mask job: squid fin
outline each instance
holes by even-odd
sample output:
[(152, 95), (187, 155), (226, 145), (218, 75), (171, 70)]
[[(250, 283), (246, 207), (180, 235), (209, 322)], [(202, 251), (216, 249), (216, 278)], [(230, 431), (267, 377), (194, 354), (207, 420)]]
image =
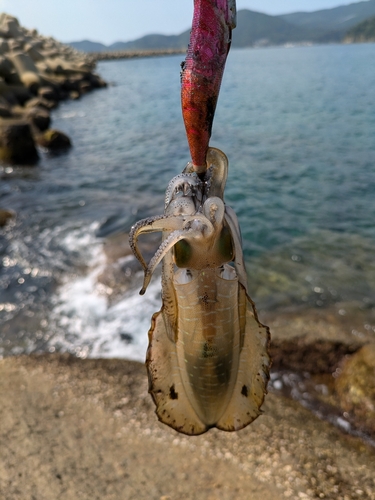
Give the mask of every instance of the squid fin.
[(270, 359), (267, 351), (269, 342), (269, 328), (258, 322), (256, 312), (251, 301), (247, 299), (246, 322), (243, 344), (240, 354), (237, 379), (234, 387), (232, 396), (226, 409), (216, 425), (220, 429), (226, 431), (236, 431), (245, 427), (258, 417), (261, 413), (260, 408), (263, 402), (266, 392), (266, 388), (269, 377)]
[(179, 432), (190, 435), (198, 435), (205, 432), (209, 429), (199, 418), (189, 402), (186, 392), (181, 380), (180, 369), (178, 363), (176, 349), (176, 344), (168, 338), (165, 322), (169, 320), (164, 317), (163, 310), (153, 315), (151, 327), (149, 333), (149, 345), (147, 353), (146, 364), (149, 377), (149, 391), (153, 398), (156, 405), (156, 414), (161, 422), (173, 428)]

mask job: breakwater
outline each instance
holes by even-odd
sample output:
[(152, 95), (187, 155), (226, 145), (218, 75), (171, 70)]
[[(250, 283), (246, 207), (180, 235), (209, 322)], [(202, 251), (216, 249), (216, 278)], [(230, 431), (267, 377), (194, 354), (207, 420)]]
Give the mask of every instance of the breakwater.
[(87, 56), (94, 62), (108, 60), (129, 59), (150, 57), (169, 56), (167, 55), (185, 54), (187, 48), (182, 48), (180, 49), (167, 49), (155, 50), (157, 49), (149, 50), (132, 50), (112, 51), (108, 51), (91, 53)]
[(15, 17), (2, 13), (0, 17), (0, 160), (7, 164), (34, 164), (39, 160), (38, 146), (53, 150), (69, 148), (71, 144), (69, 137), (60, 131), (51, 129), (51, 111), (58, 106), (59, 101), (70, 98), (77, 99), (82, 95), (94, 89), (106, 86), (105, 82), (94, 72), (95, 62), (92, 58), (52, 38), (40, 35), (37, 31), (22, 27)]

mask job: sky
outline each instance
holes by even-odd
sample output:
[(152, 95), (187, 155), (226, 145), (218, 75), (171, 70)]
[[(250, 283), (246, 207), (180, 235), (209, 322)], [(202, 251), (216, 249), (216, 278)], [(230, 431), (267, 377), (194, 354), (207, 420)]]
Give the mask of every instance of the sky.
[[(25, 28), (36, 28), (42, 35), (51, 36), (62, 42), (69, 42), (87, 39), (108, 44), (118, 41), (129, 41), (151, 33), (168, 34), (178, 34), (190, 28), (193, 11), (193, 0), (41, 0), (0, 0), (0, 12), (6, 12), (16, 17)], [(300, 11), (312, 11), (330, 8), (357, 2), (344, 0), (237, 0), (237, 9), (248, 9), (272, 15), (282, 14)]]

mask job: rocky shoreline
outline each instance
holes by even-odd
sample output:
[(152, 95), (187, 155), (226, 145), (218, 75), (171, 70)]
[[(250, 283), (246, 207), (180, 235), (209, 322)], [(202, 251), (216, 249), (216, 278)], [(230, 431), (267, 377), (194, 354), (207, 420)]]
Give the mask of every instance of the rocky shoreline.
[(51, 128), (51, 111), (58, 106), (59, 101), (66, 99), (76, 99), (93, 89), (105, 87), (106, 83), (94, 72), (95, 62), (92, 58), (50, 37), (44, 37), (35, 30), (30, 30), (21, 26), (17, 19), (3, 12), (0, 16), (0, 161), (6, 164), (33, 165), (38, 161), (39, 156), (37, 146), (51, 150), (59, 150), (69, 148), (71, 144), (70, 138), (62, 132)]

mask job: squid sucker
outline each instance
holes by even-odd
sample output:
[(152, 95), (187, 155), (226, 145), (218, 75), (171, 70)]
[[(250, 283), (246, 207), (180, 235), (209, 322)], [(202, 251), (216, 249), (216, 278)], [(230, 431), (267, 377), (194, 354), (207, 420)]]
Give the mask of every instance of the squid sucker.
[[(240, 228), (234, 211), (224, 203), (224, 192), (228, 171), (228, 161), (224, 153), (217, 149), (209, 148), (205, 159), (208, 168), (203, 178), (196, 173), (193, 163), (189, 162), (183, 172), (171, 180), (166, 191), (164, 214), (139, 221), (132, 228), (130, 234), (130, 246), (144, 268), (144, 281), (141, 293), (145, 292), (157, 265), (162, 261), (162, 309), (152, 317), (146, 361), (149, 379), (149, 390), (156, 405), (156, 413), (160, 421), (184, 434), (199, 435), (214, 427), (227, 431), (241, 430), (259, 416), (269, 378), (270, 359), (268, 352), (270, 330), (259, 322), (255, 307), (248, 294), (247, 278), (243, 255)], [(162, 243), (148, 265), (138, 249), (138, 239), (143, 233), (162, 232)]]

